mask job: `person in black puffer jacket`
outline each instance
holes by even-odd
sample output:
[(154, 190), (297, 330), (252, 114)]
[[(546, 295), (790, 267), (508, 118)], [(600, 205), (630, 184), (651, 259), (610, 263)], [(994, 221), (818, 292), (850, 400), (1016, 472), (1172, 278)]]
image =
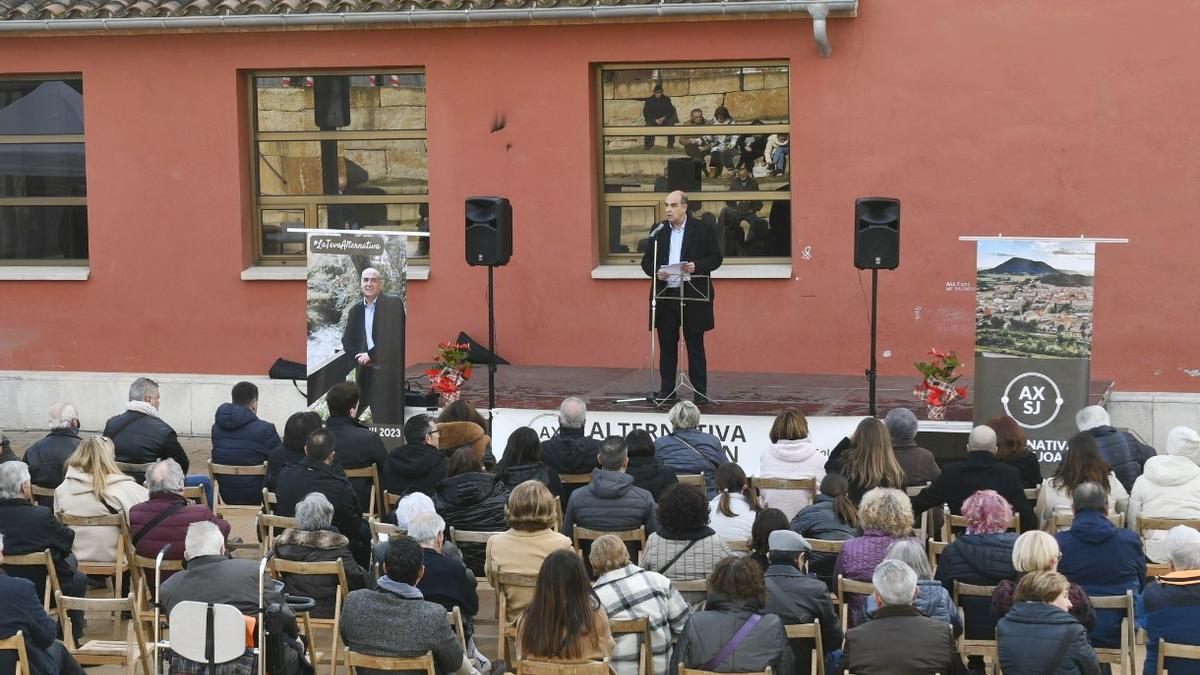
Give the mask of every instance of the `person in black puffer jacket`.
[[(360, 391), (357, 383), (341, 382), (331, 387), (325, 396), (330, 414), (325, 426), (336, 438), (337, 462), (342, 469), (361, 469), (373, 466), (380, 475), (383, 471), (389, 456), (380, 436), (357, 419), (360, 405)], [(373, 485), (371, 478), (351, 478), (360, 508), (365, 513), (371, 508), (371, 493)]]
[[(481, 532), (497, 532), (506, 530), (506, 509), (509, 492), (508, 487), (494, 476), (483, 472), (482, 460), (472, 447), (458, 449), (450, 461), (446, 478), (437, 485), (433, 497), (435, 508), (449, 527), (459, 530)], [(461, 547), (466, 565), (478, 576), (484, 576), (485, 548), (483, 544), (464, 543)]]
[[(586, 422), (586, 405), (583, 400), (576, 397), (569, 397), (561, 403), (558, 417), (559, 427), (554, 436), (541, 443), (542, 458), (545, 463), (560, 474), (587, 474), (598, 467), (597, 458), (601, 440), (588, 437), (585, 432)], [(577, 485), (564, 490), (562, 497), (564, 501), (568, 499), (571, 492)]]
[[(163, 459), (174, 459), (186, 474), (190, 465), (188, 457), (178, 440), (175, 430), (159, 417), (158, 408), (160, 397), (158, 384), (149, 378), (139, 377), (130, 387), (128, 403), (124, 412), (107, 420), (102, 435), (112, 440), (115, 446), (115, 458), (118, 462), (134, 464), (148, 464)], [(130, 472), (139, 483), (144, 482), (144, 474)]]
[[(274, 424), (258, 418), (256, 414), (258, 405), (258, 388), (251, 382), (240, 382), (233, 387), (230, 403), (222, 403), (216, 411), (211, 431), (212, 451), (212, 460), (214, 464), (238, 466), (251, 466), (260, 465), (268, 461), (270, 452), (282, 444)], [(263, 478), (256, 476), (230, 476), (220, 479), (220, 496), (225, 503), (237, 505), (260, 504)]]
[(406, 495), (412, 492), (420, 492), (432, 496), (438, 483), (447, 475), (448, 460), (437, 447), (439, 431), (437, 425), (428, 414), (418, 414), (405, 421), (403, 431), (406, 443), (391, 452), (385, 465), (381, 477), (385, 491), (400, 495)]
[(645, 429), (635, 429), (626, 436), (629, 459), (626, 473), (633, 477), (635, 486), (646, 490), (652, 494), (656, 501), (667, 488), (679, 482), (674, 471), (669, 470), (655, 454), (654, 438)]
[(496, 466), (495, 474), (497, 479), (505, 484), (510, 490), (526, 480), (537, 480), (545, 485), (556, 498), (562, 494), (562, 485), (557, 472), (541, 461), (541, 450), (537, 432), (529, 427), (519, 427), (509, 437), (502, 458)]
[[(317, 562), (341, 560), (350, 591), (366, 587), (367, 574), (355, 560), (350, 551), (348, 538), (331, 527), (333, 506), (322, 493), (311, 493), (295, 507), (297, 527), (284, 530), (276, 539), (274, 545), (275, 556), (283, 560), (306, 562)], [(287, 592), (292, 595), (312, 598), (317, 602), (311, 613), (314, 618), (333, 618), (338, 579), (330, 575), (295, 575), (285, 574), (283, 578)]]
[[(790, 529), (808, 539), (831, 541), (844, 541), (861, 535), (857, 509), (848, 496), (849, 485), (841, 474), (830, 473), (825, 475), (820, 485), (820, 493), (813, 504), (801, 510), (790, 523)], [(835, 582), (832, 574), (838, 555), (834, 553), (814, 551), (808, 554), (809, 573), (816, 574), (833, 591)]]
[(311, 411), (303, 411), (292, 414), (285, 423), (283, 439), (282, 444), (271, 451), (268, 457), (268, 469), (264, 485), (272, 492), (276, 491), (280, 472), (286, 467), (299, 462), (305, 458), (304, 446), (309, 435), (321, 427), (323, 423), (319, 415)]
[(1146, 461), (1157, 454), (1154, 448), (1138, 441), (1131, 433), (1113, 428), (1107, 410), (1099, 406), (1088, 406), (1079, 411), (1076, 416), (1076, 424), (1080, 431), (1090, 434), (1096, 441), (1103, 459), (1113, 468), (1113, 471), (1128, 493), (1132, 491), (1134, 482), (1142, 474)]
[(1085, 630), (1067, 611), (1071, 605), (1068, 596), (1069, 583), (1063, 575), (1052, 571), (1037, 571), (1026, 574), (1017, 586), (1014, 605), (1009, 613), (999, 621), (997, 628), (998, 644), (998, 658), (1004, 673), (1049, 673), (1053, 675), (1095, 675), (1101, 671), (1096, 653), (1088, 642)]

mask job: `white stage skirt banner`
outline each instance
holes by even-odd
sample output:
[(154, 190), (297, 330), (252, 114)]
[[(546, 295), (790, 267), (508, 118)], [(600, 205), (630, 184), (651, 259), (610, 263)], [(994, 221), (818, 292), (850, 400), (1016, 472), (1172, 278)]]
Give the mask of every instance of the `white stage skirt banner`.
[[(737, 462), (749, 476), (758, 475), (761, 455), (770, 445), (770, 430), (774, 420), (773, 416), (727, 415), (706, 413), (701, 416), (699, 428), (717, 437), (731, 460)], [(638, 428), (645, 429), (654, 438), (670, 434), (671, 428), (666, 412), (642, 413), (615, 411), (594, 411), (588, 410), (585, 432), (588, 436), (599, 439), (612, 435), (624, 436)], [(535, 410), (499, 408), (492, 411), (492, 447), (497, 460), (501, 457), (509, 436), (519, 427), (528, 426), (538, 432), (540, 438), (544, 440), (553, 436), (558, 427), (557, 410)], [(844, 438), (851, 435), (863, 417), (808, 417), (809, 437), (824, 456)]]

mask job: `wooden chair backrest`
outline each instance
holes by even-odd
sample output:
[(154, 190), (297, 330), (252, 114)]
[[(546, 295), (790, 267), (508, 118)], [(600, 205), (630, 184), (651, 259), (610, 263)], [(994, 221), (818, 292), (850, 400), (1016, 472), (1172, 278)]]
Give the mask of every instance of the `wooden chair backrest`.
[[(137, 620), (130, 620), (127, 629), (127, 641), (99, 642), (105, 655), (95, 659), (84, 658), (80, 653), (87, 655), (89, 643), (80, 648), (75, 647), (73, 640), (65, 640), (65, 646), (81, 663), (94, 664), (105, 662), (112, 656), (113, 646), (123, 645), (125, 649), (125, 660), (128, 672), (133, 673), (132, 659), (136, 656), (145, 675), (150, 673), (150, 643), (143, 631), (143, 624)], [(135, 616), (139, 605), (132, 592), (124, 598), (81, 598), (65, 596), (58, 590), (55, 597), (60, 624), (64, 635), (73, 635), (73, 629), (70, 612), (79, 611), (84, 613), (101, 612), (118, 617), (125, 613)]]
[(682, 593), (692, 592), (699, 593), (706, 593), (708, 589), (708, 579), (706, 578), (691, 580), (672, 580), (672, 583), (676, 590)]
[(582, 555), (581, 541), (594, 541), (600, 537), (606, 535), (616, 536), (624, 542), (636, 542), (643, 548), (646, 542), (646, 535), (644, 526), (633, 530), (617, 531), (604, 531), (575, 526), (572, 531), (572, 541), (576, 550)]
[(59, 512), (55, 514), (61, 523), (71, 528), (80, 527), (101, 527), (103, 526), (120, 528), (126, 521), (123, 513), (109, 514), (90, 516), (83, 516), (75, 515), (64, 512)]
[(765, 489), (778, 490), (788, 490), (799, 491), (808, 493), (810, 500), (815, 500), (818, 485), (815, 477), (808, 477), (795, 479), (764, 477), (755, 477), (750, 478), (752, 492), (761, 499), (761, 491)]
[(464, 623), (463, 622), (461, 608), (455, 605), (451, 611), (447, 611), (447, 620), (451, 627), (459, 643), (460, 648), (465, 652), (467, 648), (466, 643)]
[[(942, 537), (942, 541), (951, 542), (957, 537), (955, 529), (965, 529), (968, 524), (967, 519), (963, 516), (946, 513), (943, 522)], [(1006, 527), (1006, 531), (1020, 531), (1020, 515), (1015, 512)]]
[(824, 653), (819, 619), (814, 619), (813, 623), (799, 624), (785, 624), (785, 632), (788, 639), (806, 638), (815, 640), (812, 652), (812, 661), (816, 671), (816, 675), (825, 675)]
[(115, 461), (115, 464), (119, 471), (126, 474), (145, 474), (153, 463), (131, 463)]
[(845, 540), (830, 540), (806, 539), (812, 548), (812, 552), (818, 552), (840, 554), (845, 544)]
[(278, 501), (277, 496), (275, 492), (271, 492), (268, 488), (264, 487), (262, 490), (262, 509), (265, 514), (273, 514)]
[(609, 675), (613, 672), (609, 664), (603, 661), (593, 661), (582, 663), (569, 663), (528, 660), (522, 659), (517, 662), (517, 675)]
[(389, 538), (407, 534), (396, 525), (389, 523), (382, 522), (377, 519), (372, 519), (368, 521), (373, 541), (382, 541), (379, 534), (386, 534)]
[(275, 539), (282, 530), (296, 527), (296, 519), (292, 517), (281, 516), (270, 514), (261, 513), (256, 516), (256, 524), (260, 543), (264, 554), (273, 548)]
[(638, 670), (639, 675), (655, 675), (649, 620), (645, 617), (634, 619), (610, 619), (610, 630), (614, 638), (626, 634), (632, 634), (640, 636), (640, 656)]
[(1122, 612), (1120, 647), (1116, 648), (1094, 648), (1102, 663), (1118, 663), (1122, 664), (1121, 672), (1126, 672), (1125, 663), (1132, 664), (1136, 662), (1136, 630), (1134, 597), (1132, 590), (1127, 590), (1124, 595), (1112, 596), (1090, 596), (1094, 609), (1117, 610)]
[(183, 495), (188, 501), (192, 501), (200, 505), (209, 506), (207, 494), (202, 486), (185, 486), (183, 489)]
[(352, 651), (348, 649), (346, 653), (347, 664), (350, 668), (352, 673), (357, 673), (359, 668), (369, 668), (391, 672), (414, 671), (423, 671), (430, 675), (437, 675), (436, 669), (432, 653), (430, 652), (418, 657), (395, 657), (373, 656)]
[[(718, 675), (713, 671), (709, 671), (697, 669), (685, 668), (683, 664), (679, 664), (679, 668), (678, 675)], [(769, 665), (764, 671), (755, 671), (752, 673), (743, 672), (737, 673), (721, 673), (720, 675), (772, 675), (772, 669)]]
[(1200, 529), (1200, 519), (1153, 518), (1139, 515), (1136, 524), (1138, 533), (1144, 540), (1146, 532), (1152, 530), (1169, 530), (1176, 526), (1182, 525), (1196, 529)]
[(751, 551), (751, 541), (747, 539), (730, 539), (726, 541), (726, 545), (734, 552), (746, 554)]
[(1156, 673), (1166, 675), (1167, 671), (1164, 668), (1166, 658), (1175, 658), (1191, 660), (1200, 660), (1200, 646), (1172, 643), (1160, 638), (1158, 648)]
[(53, 499), (55, 495), (55, 488), (48, 488), (31, 484), (31, 493), (35, 499), (42, 497)]
[(508, 639), (514, 636), (515, 631), (511, 625), (512, 618), (508, 616), (506, 588), (510, 586), (517, 587), (536, 588), (537, 575), (503, 572), (499, 572), (494, 575), (494, 583), (497, 602), (497, 658), (505, 661), (509, 661)]
[(402, 495), (396, 494), (388, 491), (384, 491), (383, 494), (385, 506), (385, 513), (389, 513), (394, 510), (395, 510), (402, 498)]
[(52, 598), (60, 591), (59, 581), (50, 549), (45, 549), (44, 551), (18, 555), (14, 554), (5, 554), (3, 560), (3, 566), (39, 567), (46, 569), (46, 581), (43, 590), (43, 599), (44, 609), (49, 613)]
[[(1072, 526), (1074, 518), (1074, 513), (1070, 512), (1055, 512), (1053, 516), (1053, 523), (1056, 530), (1068, 529)], [(1116, 527), (1125, 527), (1125, 513), (1110, 513), (1107, 517)]]
[(573, 474), (561, 473), (559, 476), (560, 482), (564, 485), (584, 485), (592, 483), (592, 474), (588, 473), (580, 474)]
[(849, 579), (839, 574), (836, 581), (836, 592), (837, 602), (840, 607), (840, 617), (843, 633), (848, 630), (849, 608), (847, 594), (853, 594), (867, 596), (874, 592), (873, 583)]
[(216, 502), (214, 510), (219, 513), (219, 509), (226, 507), (247, 510), (255, 505), (227, 505), (222, 501), (220, 487), (220, 477), (225, 476), (266, 476), (268, 466), (265, 462), (260, 465), (251, 465), (245, 466), (217, 464), (208, 459), (207, 463), (213, 485), (214, 497)]
[(0, 651), (12, 651), (16, 652), (16, 675), (31, 675), (30, 664), (27, 653), (23, 632), (18, 630), (14, 635), (0, 640)]
[(705, 475), (701, 474), (681, 474), (677, 476), (678, 483), (682, 485), (689, 485), (698, 488), (703, 491), (707, 490)]
[(1023, 491), (1024, 495), (1028, 501), (1033, 502), (1037, 501), (1040, 490), (1040, 485), (1032, 488), (1025, 488)]
[(341, 560), (301, 562), (283, 559), (276, 556), (271, 558), (269, 562), (273, 575), (280, 579), (283, 574), (322, 576), (336, 576), (340, 589), (340, 597), (344, 598), (349, 592), (349, 586)]
[(457, 530), (456, 528), (450, 527), (450, 540), (457, 546), (461, 543), (467, 543), (486, 544), (488, 540), (492, 537), (503, 533), (499, 531), (491, 532)]
[(368, 505), (368, 510), (363, 514), (369, 516), (379, 515), (381, 512), (379, 505), (381, 490), (381, 484), (377, 468), (374, 464), (370, 466), (352, 469), (345, 469), (345, 474), (349, 479), (365, 478), (369, 478), (372, 482)]
[(939, 541), (929, 538), (927, 545), (928, 555), (931, 567), (935, 569), (941, 556), (949, 546), (949, 542)]

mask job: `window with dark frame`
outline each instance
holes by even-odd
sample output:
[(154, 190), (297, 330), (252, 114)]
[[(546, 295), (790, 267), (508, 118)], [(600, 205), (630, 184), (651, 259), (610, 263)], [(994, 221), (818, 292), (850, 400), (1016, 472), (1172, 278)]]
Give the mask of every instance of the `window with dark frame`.
[(688, 191), (693, 216), (716, 230), (727, 264), (791, 262), (790, 166), (789, 66), (780, 62), (741, 62), (737, 63), (600, 65), (597, 74), (599, 113), (601, 263), (634, 264), (641, 260), (641, 247), (654, 224), (664, 218), (662, 203), (672, 189)]
[(0, 77), (0, 265), (86, 265), (88, 261), (88, 243), (82, 78), (73, 76)]
[[(303, 233), (288, 232), (292, 227), (352, 230), (429, 231), (428, 169), (425, 76), (422, 70), (390, 69), (368, 72), (257, 73), (251, 77), (254, 147), (254, 236), (256, 259), (260, 264), (305, 264)], [(407, 239), (409, 264), (428, 264), (429, 237)]]

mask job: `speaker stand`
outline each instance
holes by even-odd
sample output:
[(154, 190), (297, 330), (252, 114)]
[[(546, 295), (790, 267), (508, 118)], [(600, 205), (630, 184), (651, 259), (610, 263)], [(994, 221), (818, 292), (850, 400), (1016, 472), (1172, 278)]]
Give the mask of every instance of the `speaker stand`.
[(870, 350), (869, 368), (865, 372), (868, 382), (868, 394), (869, 414), (872, 418), (877, 417), (876, 412), (877, 348), (877, 301), (878, 269), (873, 268), (871, 272), (872, 276), (871, 283)]
[(488, 283), (488, 348), (491, 355), (488, 361), (489, 384), (488, 389), (489, 415), (489, 426), (488, 433), (491, 434), (492, 420), (496, 403), (495, 384), (496, 366), (494, 300), (494, 265), (487, 265)]

